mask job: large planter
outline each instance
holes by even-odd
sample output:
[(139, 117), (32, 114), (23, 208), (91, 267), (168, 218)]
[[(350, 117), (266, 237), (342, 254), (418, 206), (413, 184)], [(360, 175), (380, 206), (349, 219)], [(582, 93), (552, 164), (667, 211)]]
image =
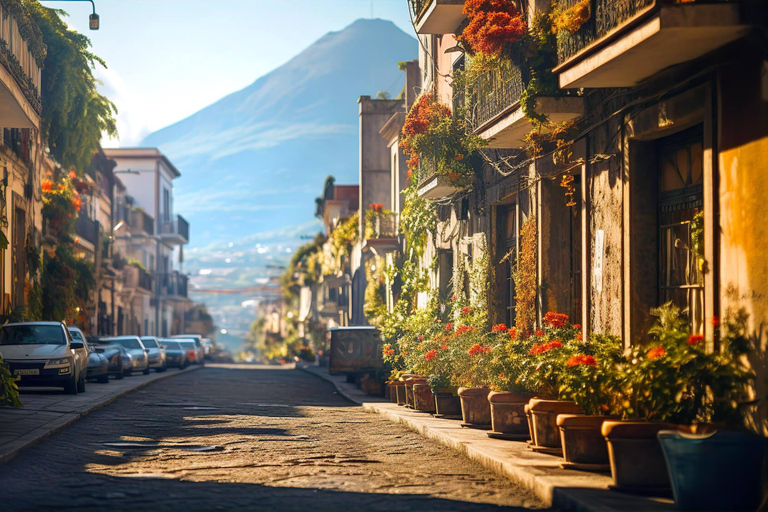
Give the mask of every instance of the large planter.
[(531, 400), (532, 396), (528, 393), (502, 392), (491, 391), (487, 398), (490, 405), (491, 419), (491, 430), (487, 435), (492, 438), (496, 438), (514, 440), (525, 440), (530, 439), (530, 434), (526, 414), (524, 410), (526, 404)]
[(463, 420), (462, 427), (489, 430), (491, 427), (491, 419), (490, 404), (487, 397), (491, 390), (487, 388), (468, 388), (460, 387), (458, 393), (461, 403), (462, 416)]
[(397, 403), (397, 387), (399, 383), (395, 382), (393, 382), (387, 385), (387, 398), (389, 399), (390, 403)]
[(674, 425), (665, 423), (635, 422), (627, 421), (609, 421), (604, 422), (602, 426), (602, 434), (606, 439), (608, 450), (610, 467), (615, 489), (661, 495), (668, 495), (670, 491), (670, 482), (665, 461), (660, 444), (657, 437), (658, 432), (664, 430), (675, 430), (680, 428)]
[(436, 409), (434, 396), (431, 389), (425, 378), (420, 382), (415, 382), (413, 386), (414, 404), (414, 409), (421, 412), (434, 413)]
[(577, 469), (591, 471), (609, 471), (610, 469), (607, 444), (602, 434), (602, 425), (608, 419), (617, 419), (603, 416), (593, 416), (566, 414), (559, 414), (556, 421), (560, 431), (564, 460), (563, 467), (569, 469)]
[(535, 431), (533, 427), (533, 422), (532, 415), (530, 409), (530, 402), (524, 405), (524, 413), (526, 417), (527, 422), (530, 435), (530, 439), (529, 444), (536, 446)]
[(405, 385), (402, 381), (395, 384), (394, 388), (396, 395), (396, 402), (398, 406), (404, 406), (406, 402), (406, 396)]
[(413, 409), (414, 407), (413, 387), (414, 383), (419, 382), (423, 380), (423, 378), (416, 376), (409, 376), (404, 379), (405, 385), (405, 392), (406, 400), (405, 407)]
[(658, 438), (666, 461), (676, 505), (681, 510), (753, 511), (758, 509), (762, 497), (763, 467), (766, 450), (766, 439), (757, 435), (738, 432), (722, 432), (699, 435), (689, 434), (678, 431), (659, 431)]
[(557, 421), (558, 414), (584, 414), (584, 410), (574, 402), (570, 401), (548, 400), (537, 399), (535, 398), (530, 400), (529, 405), (529, 409), (532, 416), (532, 421), (535, 443), (532, 447), (534, 451), (556, 455), (562, 455), (562, 449), (561, 438)]
[(435, 405), (435, 410), (434, 418), (453, 419), (462, 419), (461, 401), (460, 401), (459, 397), (449, 390), (440, 389), (434, 391)]

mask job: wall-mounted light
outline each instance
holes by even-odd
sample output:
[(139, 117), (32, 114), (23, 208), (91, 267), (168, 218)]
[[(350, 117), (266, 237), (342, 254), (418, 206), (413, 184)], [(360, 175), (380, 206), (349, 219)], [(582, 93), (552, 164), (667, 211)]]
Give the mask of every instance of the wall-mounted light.
[(43, 0), (46, 1), (71, 1), (69, 2), (79, 1), (90, 2), (93, 7), (93, 13), (89, 17), (89, 26), (90, 30), (99, 30), (100, 26), (100, 19), (98, 14), (96, 13), (94, 0)]

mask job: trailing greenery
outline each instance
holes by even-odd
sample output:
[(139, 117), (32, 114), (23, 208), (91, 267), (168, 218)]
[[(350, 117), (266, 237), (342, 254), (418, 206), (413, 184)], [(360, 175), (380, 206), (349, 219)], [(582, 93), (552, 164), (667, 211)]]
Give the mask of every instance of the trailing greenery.
[(38, 26), (47, 49), (47, 55), (42, 73), (42, 87), (41, 94), (43, 106), (41, 129), (43, 138), (47, 143), (53, 157), (66, 168), (85, 169), (90, 162), (92, 154), (98, 147), (103, 135), (117, 136), (115, 116), (118, 111), (113, 103), (97, 91), (97, 81), (92, 72), (97, 64), (106, 67), (104, 61), (90, 51), (91, 43), (87, 37), (69, 29), (61, 17), (65, 12), (48, 8), (35, 1), (23, 2), (33, 21)]
[(532, 332), (536, 324), (536, 300), (538, 288), (537, 283), (537, 224), (536, 217), (532, 216), (524, 222), (520, 230), (520, 253), (513, 272), (516, 293), (515, 302), (515, 317), (516, 327), (522, 332)]
[(21, 377), (14, 377), (11, 373), (8, 364), (3, 361), (2, 357), (0, 357), (0, 406), (10, 406), (18, 408), (23, 407), (19, 397), (18, 387), (16, 383)]

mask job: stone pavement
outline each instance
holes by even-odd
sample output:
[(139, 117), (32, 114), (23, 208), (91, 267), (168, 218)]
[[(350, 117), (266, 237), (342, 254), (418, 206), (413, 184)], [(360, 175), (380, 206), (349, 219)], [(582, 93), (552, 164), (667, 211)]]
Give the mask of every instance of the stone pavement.
[(33, 445), (54, 432), (68, 425), (92, 411), (104, 406), (124, 394), (158, 380), (198, 369), (197, 365), (183, 370), (170, 369), (162, 374), (152, 371), (149, 375), (135, 374), (120, 380), (110, 379), (109, 383), (87, 382), (86, 392), (75, 395), (66, 395), (61, 388), (21, 388), (21, 399), (24, 407), (20, 409), (5, 407), (0, 408), (0, 464), (12, 459), (20, 450)]
[(461, 427), (459, 420), (437, 419), (428, 414), (407, 409), (380, 398), (367, 395), (352, 384), (346, 382), (345, 376), (330, 376), (326, 368), (302, 364), (301, 369), (332, 382), (341, 395), (370, 411), (375, 412), (393, 421), (404, 424), (425, 436), (436, 440), (461, 452), (491, 470), (505, 476), (531, 490), (545, 503), (560, 509), (595, 512), (636, 511), (662, 512), (676, 510), (671, 499), (653, 498), (620, 493), (607, 488), (612, 482), (610, 474), (586, 472), (562, 469), (560, 465), (563, 458), (531, 452), (525, 442), (497, 440), (488, 438), (485, 432)]

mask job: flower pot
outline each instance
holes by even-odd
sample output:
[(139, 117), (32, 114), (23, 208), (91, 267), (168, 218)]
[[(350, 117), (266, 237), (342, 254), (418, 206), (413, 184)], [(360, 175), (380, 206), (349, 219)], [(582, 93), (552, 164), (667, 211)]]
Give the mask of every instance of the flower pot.
[(434, 418), (453, 419), (462, 419), (461, 403), (459, 397), (454, 394), (453, 392), (444, 390), (437, 390), (434, 392), (435, 406), (435, 410)]
[(398, 383), (393, 382), (387, 385), (387, 398), (389, 399), (390, 403), (397, 403), (397, 389)]
[(675, 431), (659, 431), (658, 438), (666, 461), (676, 505), (679, 510), (696, 510), (748, 511), (758, 510), (762, 495), (761, 477), (766, 451), (766, 439), (750, 433), (734, 432), (720, 432), (698, 435)]
[(530, 433), (524, 408), (533, 396), (527, 393), (503, 392), (490, 391), (487, 398), (490, 405), (491, 419), (491, 431), (487, 435), (492, 438), (496, 438), (514, 440), (525, 440), (530, 439)]
[(559, 414), (556, 421), (560, 431), (563, 454), (565, 461), (562, 466), (568, 469), (577, 469), (591, 471), (609, 471), (610, 469), (607, 444), (602, 434), (602, 424), (608, 419), (617, 419), (604, 416), (593, 416), (566, 414)]
[(458, 389), (458, 395), (460, 399), (463, 420), (462, 427), (489, 430), (491, 427), (491, 420), (490, 405), (487, 398), (490, 391), (488, 388), (465, 388), (463, 387)]
[(562, 455), (562, 449), (561, 438), (557, 421), (558, 414), (573, 414), (577, 415), (584, 414), (583, 409), (574, 402), (570, 401), (549, 400), (535, 399), (530, 399), (529, 408), (532, 416), (532, 420), (535, 444), (532, 448), (535, 451), (556, 455)]
[(405, 396), (406, 398), (405, 407), (410, 408), (414, 408), (413, 385), (421, 377), (414, 376), (410, 376), (405, 379)]
[(533, 425), (532, 415), (530, 411), (530, 403), (526, 403), (524, 407), (524, 412), (526, 416), (530, 437), (531, 438), (529, 442), (532, 446), (536, 446), (535, 431)]
[(414, 409), (421, 412), (434, 413), (436, 409), (434, 396), (432, 392), (431, 388), (424, 378), (422, 381), (414, 383), (413, 387), (414, 401)]
[(396, 395), (396, 403), (400, 406), (404, 406), (406, 402), (405, 387), (405, 383), (400, 382), (395, 385)]
[(621, 421), (609, 421), (604, 422), (602, 426), (602, 434), (606, 439), (608, 450), (610, 467), (615, 489), (661, 495), (668, 495), (670, 491), (670, 481), (660, 443), (657, 438), (658, 432), (662, 430), (676, 430), (680, 427), (671, 424), (661, 423)]

